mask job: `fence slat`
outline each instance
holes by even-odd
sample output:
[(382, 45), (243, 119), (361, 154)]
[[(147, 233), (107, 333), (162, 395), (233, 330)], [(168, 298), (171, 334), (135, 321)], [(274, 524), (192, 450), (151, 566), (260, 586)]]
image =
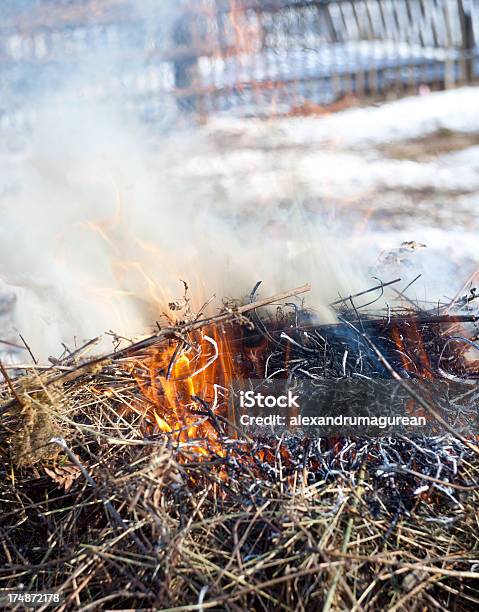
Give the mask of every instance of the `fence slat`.
[[(143, 29), (136, 10), (130, 23), (125, 12), (109, 10), (109, 0), (101, 0), (100, 20), (88, 22), (85, 10), (78, 10), (79, 19), (64, 16), (56, 23), (54, 19), (40, 20), (38, 15), (23, 19), (18, 33), (13, 29), (14, 17), (0, 28), (0, 114), (3, 100), (20, 99), (19, 109), (26, 117), (29, 97), (14, 89), (19, 74), (25, 74), (24, 83), (34, 71), (49, 73), (55, 66), (77, 61), (92, 49), (102, 49), (113, 43), (122, 49), (122, 41), (128, 41), (123, 50), (124, 82), (129, 84), (128, 96), (145, 104), (149, 94), (154, 105), (164, 96), (175, 97), (182, 111), (200, 110), (202, 114), (236, 107), (240, 113), (269, 112), (274, 102), (281, 113), (308, 100), (317, 104), (328, 104), (344, 94), (365, 96), (416, 89), (423, 83), (436, 87), (450, 87), (459, 83), (471, 83), (478, 79), (478, 59), (479, 1), (459, 0), (194, 0), (169, 32), (159, 23), (149, 23)], [(92, 83), (91, 90), (104, 90), (106, 98), (114, 86), (105, 76), (103, 82)], [(133, 0), (124, 0), (124, 4), (133, 6)], [(114, 0), (117, 8), (123, 0)], [(137, 40), (130, 45), (133, 34)]]

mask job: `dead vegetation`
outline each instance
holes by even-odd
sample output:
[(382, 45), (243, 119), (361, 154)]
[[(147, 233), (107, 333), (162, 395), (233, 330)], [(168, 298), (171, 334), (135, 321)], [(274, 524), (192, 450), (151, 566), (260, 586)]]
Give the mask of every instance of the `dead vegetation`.
[[(351, 438), (309, 439), (298, 436), (250, 440), (229, 436), (220, 399), (208, 397), (206, 372), (222, 358), (221, 334), (240, 331), (255, 356), (259, 354), (256, 336), (267, 334), (294, 348), (288, 362), (289, 372), (303, 358), (303, 369), (312, 372), (311, 344), (303, 343), (297, 306), (287, 317), (284, 309), (275, 314), (276, 328), (257, 316), (255, 308), (278, 299), (255, 301), (253, 292), (250, 305), (230, 307), (212, 319), (191, 319), (108, 356), (88, 361), (68, 356), (50, 368), (8, 380), (0, 388), (0, 449), (2, 476), (0, 484), (0, 587), (62, 592), (66, 599), (57, 610), (143, 609), (148, 610), (386, 610), (476, 610), (479, 602), (477, 513), (479, 490), (479, 452), (473, 438), (458, 439), (451, 430), (447, 435), (367, 439)], [(402, 380), (425, 377), (428, 369), (438, 377), (441, 371), (473, 382), (477, 377), (477, 364), (465, 367), (464, 346), (474, 342), (474, 291), (457, 298), (440, 312), (410, 305), (380, 318), (363, 315), (358, 300), (371, 303), (370, 292), (336, 302), (342, 325), (319, 328), (313, 342), (326, 341), (316, 353), (316, 366), (329, 367), (322, 375), (352, 376), (359, 368), (343, 356), (345, 343), (363, 352), (362, 371), (370, 376), (395, 374)], [(180, 376), (187, 356), (197, 372), (209, 363), (202, 373)], [(189, 396), (184, 407), (166, 400), (183, 398), (187, 388)], [(375, 361), (365, 346), (383, 347)], [(215, 379), (229, 370), (224, 359)], [(471, 334), (460, 343), (458, 328)], [(401, 343), (391, 329), (403, 330)], [(199, 340), (208, 335), (208, 351)], [(425, 409), (431, 408), (430, 398), (423, 398)], [(277, 356), (282, 345), (272, 342)], [(216, 344), (216, 361), (210, 360)], [(375, 289), (384, 293), (386, 283)], [(347, 335), (352, 326), (359, 333)]]
[(388, 143), (379, 149), (384, 155), (393, 159), (404, 160), (423, 161), (427, 161), (439, 156), (459, 151), (475, 146), (479, 145), (479, 134), (472, 132), (458, 132), (443, 128), (422, 137), (408, 140)]

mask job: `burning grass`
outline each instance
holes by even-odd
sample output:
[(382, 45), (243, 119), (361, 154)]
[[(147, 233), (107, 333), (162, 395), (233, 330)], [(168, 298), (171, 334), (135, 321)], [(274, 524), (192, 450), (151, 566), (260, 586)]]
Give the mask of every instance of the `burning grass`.
[[(229, 304), (218, 316), (205, 320), (201, 314), (161, 329), (153, 336), (101, 358), (86, 360), (83, 347), (45, 370), (38, 366), (22, 376), (9, 377), (0, 390), (2, 400), (0, 433), (3, 477), (0, 486), (0, 588), (58, 591), (67, 597), (60, 610), (132, 609), (327, 610), (475, 609), (479, 603), (477, 513), (479, 490), (479, 451), (473, 438), (457, 434), (451, 424), (446, 435), (367, 439), (345, 437), (313, 439), (296, 435), (251, 440), (231, 433), (224, 404), (232, 377), (395, 378), (414, 394), (411, 379), (476, 381), (478, 374), (474, 292), (442, 305), (411, 304), (400, 291), (401, 308), (371, 314), (371, 292), (337, 301), (338, 325), (320, 325), (299, 305), (284, 305), (271, 315), (257, 310), (266, 304), (282, 302), (308, 288), (257, 302), (253, 293), (248, 305)], [(413, 397), (429, 413), (436, 408), (431, 397)]]

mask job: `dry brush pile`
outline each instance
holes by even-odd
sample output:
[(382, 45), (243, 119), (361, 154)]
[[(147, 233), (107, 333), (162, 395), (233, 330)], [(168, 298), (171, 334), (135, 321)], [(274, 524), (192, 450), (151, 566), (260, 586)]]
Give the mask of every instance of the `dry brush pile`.
[[(258, 355), (255, 332), (294, 346), (288, 367), (312, 372), (311, 352), (311, 325), (301, 345), (297, 308), (289, 315), (287, 333), (283, 311), (272, 327), (255, 313), (263, 301), (227, 309), (213, 319), (190, 321), (161, 330), (152, 337), (102, 358), (87, 360), (80, 352), (68, 354), (50, 368), (24, 369), (21, 377), (4, 370), (5, 380), (0, 388), (0, 450), (2, 477), (0, 483), (0, 588), (61, 592), (65, 599), (58, 610), (157, 609), (200, 610), (474, 610), (479, 605), (479, 551), (478, 546), (479, 452), (474, 437), (455, 436), (453, 431), (433, 437), (311, 439), (298, 435), (250, 440), (230, 435), (220, 401), (201, 395), (201, 383), (195, 383), (193, 396), (190, 376), (179, 377), (185, 356), (199, 353), (198, 333), (211, 339), (203, 363), (209, 364), (222, 334), (234, 329), (247, 336), (252, 355)], [(339, 308), (343, 332), (352, 325), (364, 346), (382, 346), (374, 367), (392, 367), (390, 373), (405, 381), (431, 367), (453, 377), (451, 367), (465, 379), (475, 380), (476, 369), (464, 370), (463, 347), (454, 326), (474, 323), (468, 298), (453, 314), (400, 311), (373, 318), (363, 317), (359, 326), (357, 306), (347, 313), (343, 300)], [(344, 369), (344, 333), (322, 333), (321, 367)], [(177, 397), (189, 388), (188, 411), (176, 411), (168, 402), (170, 374), (182, 381), (174, 389)], [(399, 330), (406, 320), (421, 330), (421, 340), (403, 333), (401, 343), (388, 327), (395, 319)], [(430, 358), (428, 367), (417, 348), (419, 340), (424, 353), (429, 342), (442, 343), (442, 364)], [(397, 362), (392, 364), (394, 349), (385, 350), (387, 337), (396, 344)], [(426, 397), (423, 409), (435, 408)], [(159, 397), (165, 412), (158, 415)], [(473, 329), (467, 342), (475, 342)]]

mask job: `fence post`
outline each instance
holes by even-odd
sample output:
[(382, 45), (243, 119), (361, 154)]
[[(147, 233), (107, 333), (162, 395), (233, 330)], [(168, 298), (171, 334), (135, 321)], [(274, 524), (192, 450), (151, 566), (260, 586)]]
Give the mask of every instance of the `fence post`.
[(473, 21), (472, 16), (469, 11), (465, 9), (463, 0), (458, 0), (458, 5), (461, 33), (461, 51), (462, 59), (461, 63), (462, 71), (461, 80), (468, 83), (472, 82), (474, 79), (474, 52), (475, 46)]
[(175, 88), (178, 94), (177, 103), (179, 110), (191, 112), (196, 109), (196, 97), (193, 93), (184, 95), (181, 95), (193, 89), (198, 67), (198, 58), (194, 51), (193, 21), (195, 17), (190, 11), (186, 10), (175, 20), (172, 30), (172, 38), (175, 50), (179, 52), (177, 57), (173, 58), (173, 65)]

